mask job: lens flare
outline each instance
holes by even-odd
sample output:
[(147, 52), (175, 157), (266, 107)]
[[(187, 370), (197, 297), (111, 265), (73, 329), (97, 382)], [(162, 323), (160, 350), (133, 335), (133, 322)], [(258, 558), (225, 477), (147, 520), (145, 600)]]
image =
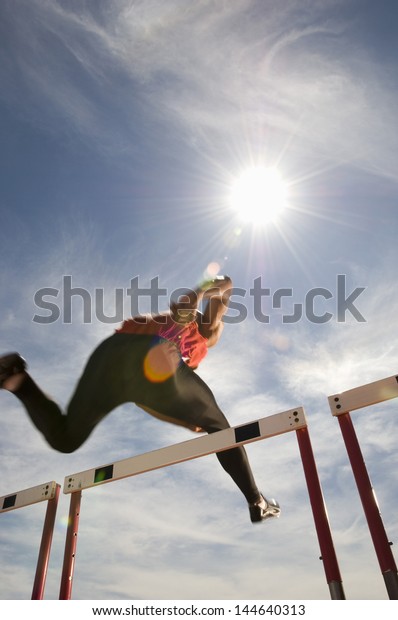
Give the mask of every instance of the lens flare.
[(204, 275), (205, 278), (214, 278), (219, 272), (221, 268), (221, 267), (219, 263), (214, 261), (208, 264), (205, 270)]
[(175, 346), (170, 343), (165, 342), (161, 342), (150, 349), (145, 357), (143, 369), (146, 378), (153, 383), (158, 383), (166, 381), (175, 373), (180, 362), (179, 356)]

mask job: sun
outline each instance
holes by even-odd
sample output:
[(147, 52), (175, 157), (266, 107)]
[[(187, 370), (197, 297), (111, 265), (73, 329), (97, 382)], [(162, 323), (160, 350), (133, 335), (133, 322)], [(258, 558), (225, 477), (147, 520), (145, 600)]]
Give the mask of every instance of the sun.
[(231, 197), (231, 204), (238, 214), (241, 220), (257, 225), (262, 225), (276, 220), (277, 217), (287, 205), (287, 187), (280, 174), (276, 168), (253, 167), (242, 173), (232, 186)]

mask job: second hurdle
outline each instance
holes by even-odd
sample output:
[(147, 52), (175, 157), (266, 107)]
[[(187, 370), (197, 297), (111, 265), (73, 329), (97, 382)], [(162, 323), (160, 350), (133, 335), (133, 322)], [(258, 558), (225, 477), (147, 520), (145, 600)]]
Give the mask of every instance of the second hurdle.
[(292, 431), (296, 433), (318, 539), (327, 582), (332, 599), (345, 599), (341, 576), (336, 556), (326, 509), (311, 444), (305, 413), (303, 407), (299, 407), (191, 440), (66, 476), (64, 482), (64, 494), (71, 494), (68, 526), (66, 538), (59, 599), (71, 599), (80, 514), (82, 491), (94, 487), (204, 456)]

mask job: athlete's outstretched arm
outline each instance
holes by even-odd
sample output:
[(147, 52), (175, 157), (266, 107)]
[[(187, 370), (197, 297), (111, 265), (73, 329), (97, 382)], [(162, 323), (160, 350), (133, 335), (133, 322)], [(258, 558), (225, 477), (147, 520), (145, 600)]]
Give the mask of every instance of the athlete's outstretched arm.
[(203, 297), (207, 302), (203, 315), (198, 315), (197, 319), (200, 333), (208, 340), (208, 347), (214, 346), (218, 341), (221, 336), (224, 325), (222, 319), (228, 308), (230, 298), (233, 288), (232, 280), (227, 276), (219, 276), (206, 284), (206, 288)]

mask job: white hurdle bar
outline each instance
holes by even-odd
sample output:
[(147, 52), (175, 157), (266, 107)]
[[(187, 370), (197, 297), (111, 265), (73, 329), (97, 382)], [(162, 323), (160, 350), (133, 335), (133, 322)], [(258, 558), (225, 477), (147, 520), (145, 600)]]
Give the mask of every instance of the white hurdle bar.
[(71, 599), (82, 491), (97, 486), (226, 450), (292, 431), (296, 432), (318, 537), (327, 580), (332, 599), (345, 599), (339, 569), (330, 530), (329, 522), (312, 450), (304, 411), (302, 407), (290, 410), (184, 442), (73, 474), (65, 477), (64, 484), (64, 493), (71, 494), (68, 531), (66, 537), (64, 560), (60, 590), (60, 599)]
[(39, 600), (43, 599), (44, 590), (53, 535), (54, 526), (60, 490), (60, 485), (53, 481), (0, 497), (0, 512), (4, 513), (41, 502), (47, 501), (47, 507), (35, 575), (31, 599), (34, 600)]
[(245, 444), (281, 434), (307, 426), (304, 412), (302, 408), (291, 410), (236, 427), (227, 429), (140, 455), (135, 456), (113, 463), (71, 475), (65, 478), (63, 492), (66, 494), (85, 489), (105, 483), (129, 477), (197, 458)]
[(393, 376), (354, 388), (328, 397), (329, 404), (332, 415), (337, 417), (345, 444), (360, 497), (387, 591), (390, 599), (398, 601), (398, 575), (397, 568), (391, 548), (392, 543), (388, 540), (376, 498), (350, 414), (350, 412), (360, 410), (398, 397), (398, 374)]
[(332, 415), (337, 416), (341, 415), (345, 413), (371, 406), (398, 397), (398, 374), (384, 379), (380, 380), (336, 394), (328, 397), (329, 404)]

